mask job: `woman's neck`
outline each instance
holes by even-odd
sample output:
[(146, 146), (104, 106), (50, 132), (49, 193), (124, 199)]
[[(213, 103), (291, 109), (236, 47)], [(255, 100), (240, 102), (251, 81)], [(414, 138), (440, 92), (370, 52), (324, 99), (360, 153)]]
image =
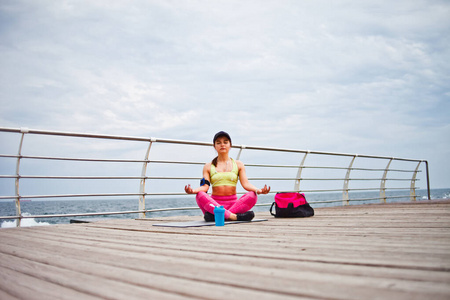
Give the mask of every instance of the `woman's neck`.
[(230, 158), (228, 154), (219, 154), (218, 157), (218, 162), (227, 162)]

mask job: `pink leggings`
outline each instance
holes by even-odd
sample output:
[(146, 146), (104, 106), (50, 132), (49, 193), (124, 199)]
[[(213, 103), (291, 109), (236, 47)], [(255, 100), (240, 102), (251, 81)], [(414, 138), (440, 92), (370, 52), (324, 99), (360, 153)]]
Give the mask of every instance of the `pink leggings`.
[(203, 192), (199, 192), (196, 197), (197, 204), (204, 214), (206, 210), (207, 211), (213, 214), (214, 208), (210, 204), (214, 206), (218, 206), (222, 205), (225, 209), (225, 219), (228, 219), (231, 213), (237, 214), (240, 213), (244, 213), (248, 211), (256, 204), (257, 200), (257, 194), (254, 192), (248, 192), (242, 196), (238, 200), (237, 195), (223, 196), (208, 195), (207, 193)]

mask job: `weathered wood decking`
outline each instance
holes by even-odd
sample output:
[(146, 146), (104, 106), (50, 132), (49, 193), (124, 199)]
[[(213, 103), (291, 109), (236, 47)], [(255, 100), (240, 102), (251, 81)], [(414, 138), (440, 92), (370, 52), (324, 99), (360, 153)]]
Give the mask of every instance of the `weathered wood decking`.
[[(450, 299), (450, 201), (428, 201), (406, 204), (383, 204), (316, 209), (316, 216), (305, 219), (275, 219), (267, 214), (257, 213), (258, 218), (268, 218), (270, 221), (251, 224), (228, 225), (224, 227), (166, 228), (151, 226), (169, 219), (139, 220), (112, 220), (88, 224), (76, 224), (0, 230), (0, 299), (244, 299)], [(177, 221), (199, 219), (191, 217), (170, 218)]]

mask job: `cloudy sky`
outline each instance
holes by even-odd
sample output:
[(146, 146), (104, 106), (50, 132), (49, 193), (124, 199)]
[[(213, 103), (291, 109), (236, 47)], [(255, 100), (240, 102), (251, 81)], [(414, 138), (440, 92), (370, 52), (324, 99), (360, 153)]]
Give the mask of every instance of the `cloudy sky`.
[(203, 141), (210, 141), (216, 131), (227, 130), (236, 144), (393, 156), (430, 160), (431, 187), (450, 187), (450, 1), (425, 0), (333, 1), (260, 0), (237, 1), (231, 0), (141, 1), (91, 0), (68, 1), (38, 0), (1, 0), (0, 5), (0, 127), (13, 127)]

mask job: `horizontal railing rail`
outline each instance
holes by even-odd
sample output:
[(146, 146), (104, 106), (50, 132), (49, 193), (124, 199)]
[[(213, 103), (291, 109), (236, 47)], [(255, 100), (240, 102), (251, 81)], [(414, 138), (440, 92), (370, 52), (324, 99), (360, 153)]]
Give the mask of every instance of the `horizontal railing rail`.
[[(183, 176), (149, 175), (147, 170), (150, 165), (171, 166), (190, 166), (197, 167), (205, 165), (205, 161), (183, 160), (177, 156), (167, 154), (164, 159), (150, 159), (153, 144), (164, 144), (177, 146), (212, 147), (212, 143), (180, 140), (80, 133), (50, 131), (21, 128), (0, 128), (0, 133), (10, 133), (19, 135), (20, 139), (16, 147), (17, 153), (0, 153), (0, 160), (11, 160), (15, 162), (15, 174), (8, 174), (2, 169), (0, 176), (0, 180), (14, 180), (15, 195), (0, 195), (0, 200), (15, 200), (16, 210), (16, 216), (0, 216), (0, 219), (16, 219), (19, 227), (21, 219), (32, 218), (41, 218), (127, 214), (139, 214), (139, 218), (145, 218), (147, 213), (163, 211), (187, 210), (200, 209), (197, 207), (174, 207), (147, 209), (145, 201), (147, 197), (160, 196), (176, 196), (187, 195), (182, 191), (177, 192), (155, 191), (147, 192), (148, 185), (157, 182), (192, 181), (201, 179), (197, 176)], [(379, 200), (384, 203), (388, 199), (407, 198), (416, 201), (416, 182), (420, 180), (416, 176), (422, 172), (420, 166), (424, 163), (428, 199), (430, 199), (430, 187), (427, 160), (392, 157), (291, 149), (237, 145), (233, 145), (232, 149), (238, 151), (236, 159), (240, 159), (243, 152), (284, 153), (289, 154), (302, 155), (295, 164), (276, 161), (272, 163), (251, 162), (246, 163), (246, 167), (260, 170), (268, 168), (286, 175), (275, 175), (249, 176), (249, 180), (258, 182), (263, 181), (272, 183), (271, 194), (282, 192), (325, 193), (342, 192), (342, 198), (311, 201), (310, 204), (342, 202), (344, 206), (356, 201), (372, 201)], [(104, 141), (127, 142), (137, 142), (146, 144), (144, 158), (115, 158), (49, 155), (23, 155), (24, 141), (27, 135), (60, 137), (67, 137), (81, 139), (92, 139)], [(129, 211), (61, 214), (47, 215), (23, 215), (21, 211), (21, 201), (35, 199), (73, 198), (98, 198), (100, 197), (139, 197), (138, 209)], [(80, 163), (123, 164), (139, 164), (141, 168), (140, 174), (102, 175), (79, 174), (75, 175), (43, 174), (24, 174), (20, 165), (25, 161), (62, 162)], [(139, 181), (139, 191), (133, 192), (114, 192), (62, 193), (41, 194), (23, 193), (20, 187), (22, 182), (36, 181), (48, 180), (52, 182), (71, 181), (87, 181), (91, 182), (110, 181), (116, 182), (133, 181)], [(341, 158), (350, 158), (350, 162), (346, 161), (345, 166), (313, 164), (306, 165), (305, 161), (311, 156)], [(356, 160), (387, 161), (387, 167), (377, 167), (353, 166)], [(350, 192), (379, 191), (379, 197), (350, 197)], [(324, 177), (304, 174), (309, 171), (335, 172), (340, 171), (346, 172), (345, 176), (337, 175), (328, 175)], [(327, 188), (300, 188), (300, 184), (304, 184), (320, 182)], [(380, 182), (380, 187), (368, 186), (350, 186), (351, 182), (361, 184), (365, 182)], [(409, 195), (387, 195), (385, 191), (405, 191), (409, 191)], [(392, 162), (401, 163), (414, 163), (403, 168), (390, 166)], [(373, 174), (383, 172), (378, 176), (369, 176), (353, 175), (354, 171)], [(387, 186), (386, 182), (393, 183), (409, 182), (409, 186)], [(343, 182), (343, 187), (329, 187), (332, 182)], [(279, 188), (283, 182), (283, 186), (288, 183), (295, 183), (292, 188), (287, 187)], [(296, 171), (296, 175), (289, 175), (289, 170)], [(263, 203), (256, 206), (266, 206), (271, 204)], [(27, 151), (32, 151), (33, 147), (27, 147)], [(410, 177), (405, 176), (412, 173)]]

